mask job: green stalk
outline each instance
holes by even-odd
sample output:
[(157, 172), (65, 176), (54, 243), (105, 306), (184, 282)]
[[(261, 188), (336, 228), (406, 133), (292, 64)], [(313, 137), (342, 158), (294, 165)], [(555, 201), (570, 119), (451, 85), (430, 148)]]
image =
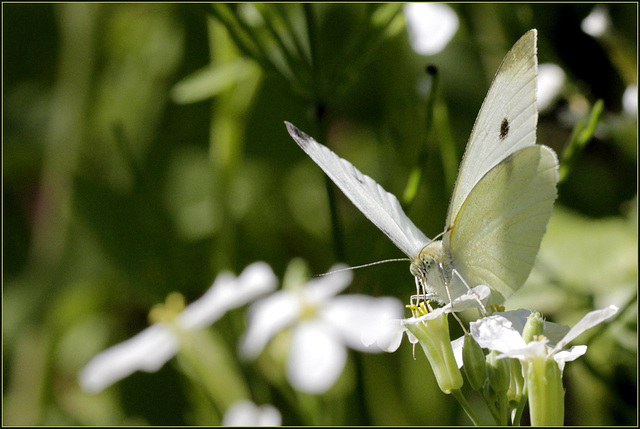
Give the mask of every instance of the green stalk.
[(465, 412), (475, 426), (479, 426), (483, 425), (482, 423), (460, 389), (450, 391), (453, 396), (454, 396)]

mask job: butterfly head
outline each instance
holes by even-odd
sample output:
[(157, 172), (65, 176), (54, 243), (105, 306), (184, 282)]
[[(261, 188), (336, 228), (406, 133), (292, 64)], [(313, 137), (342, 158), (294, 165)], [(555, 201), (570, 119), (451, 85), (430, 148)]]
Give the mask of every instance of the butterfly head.
[(423, 248), (410, 265), (410, 272), (416, 279), (422, 289), (422, 293), (426, 294), (435, 295), (437, 300), (442, 302), (446, 301), (447, 294), (445, 289), (451, 277), (451, 265), (450, 258), (444, 248), (441, 240), (431, 241), (431, 242)]

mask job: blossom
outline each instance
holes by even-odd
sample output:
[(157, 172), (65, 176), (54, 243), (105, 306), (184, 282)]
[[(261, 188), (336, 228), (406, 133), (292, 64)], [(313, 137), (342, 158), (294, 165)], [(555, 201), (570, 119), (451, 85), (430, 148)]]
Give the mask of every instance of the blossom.
[(98, 354), (82, 369), (79, 375), (80, 386), (86, 391), (96, 393), (138, 370), (154, 373), (179, 351), (179, 332), (200, 329), (211, 325), (231, 309), (239, 307), (262, 295), (275, 289), (277, 280), (271, 268), (265, 262), (257, 262), (250, 265), (236, 278), (230, 273), (220, 273), (210, 289), (199, 299), (195, 301), (179, 312), (171, 322), (164, 321), (154, 324), (137, 335)]
[(404, 6), (404, 11), (411, 44), (414, 51), (422, 55), (432, 55), (441, 51), (453, 37), (458, 29), (459, 23), (457, 15), (448, 5), (439, 3), (409, 3)]
[(465, 294), (457, 298), (453, 302), (434, 310), (426, 308), (424, 304), (420, 306), (410, 306), (414, 314), (411, 318), (400, 320), (388, 319), (385, 323), (378, 326), (377, 334), (363, 339), (367, 345), (375, 341), (379, 347), (389, 352), (395, 351), (400, 345), (403, 333), (407, 334), (409, 341), (413, 344), (419, 343), (429, 361), (439, 386), (442, 391), (448, 394), (461, 388), (463, 381), (459, 369), (462, 365), (458, 360), (453, 346), (455, 345), (460, 355), (461, 361), (462, 346), (458, 344), (461, 339), (451, 342), (448, 324), (447, 314), (480, 307), (480, 303), (486, 301), (492, 292), (486, 285), (479, 285)]
[[(565, 363), (576, 359), (586, 352), (587, 346), (575, 346), (568, 350), (562, 350), (566, 345), (585, 331), (613, 316), (619, 309), (612, 305), (604, 309), (592, 311), (583, 317), (573, 328), (564, 330), (564, 334), (553, 347), (549, 345), (552, 340), (547, 335), (557, 335), (561, 329), (553, 329), (551, 324), (542, 321), (539, 313), (534, 313), (529, 316), (525, 325), (523, 316), (526, 311), (513, 312), (493, 315), (471, 324), (471, 334), (482, 347), (500, 352), (499, 358), (517, 358), (522, 364), (523, 374), (526, 380), (531, 420), (531, 424), (537, 426), (553, 426), (562, 425), (564, 421), (564, 389), (562, 383), (562, 375)], [(524, 335), (526, 337), (532, 336), (529, 342), (522, 334), (528, 331), (542, 331), (542, 334)]]
[(604, 35), (611, 27), (611, 22), (608, 10), (604, 5), (596, 5), (588, 16), (581, 22), (581, 28), (585, 33), (597, 38)]
[(222, 421), (222, 426), (242, 426), (246, 427), (259, 426), (280, 426), (282, 418), (280, 413), (276, 408), (271, 405), (266, 405), (258, 406), (250, 400), (242, 400), (237, 402), (228, 409), (225, 414)]
[(566, 79), (563, 69), (558, 65), (551, 63), (544, 63), (538, 65), (538, 76), (536, 92), (537, 105), (538, 109), (542, 112), (549, 108), (558, 97)]
[[(400, 345), (403, 333), (406, 333), (409, 341), (413, 344), (417, 344), (418, 340), (407, 328), (407, 325), (414, 325), (436, 319), (446, 314), (480, 307), (480, 302), (486, 302), (492, 292), (486, 285), (479, 285), (460, 297), (456, 298), (453, 302), (430, 311), (420, 316), (399, 320), (390, 319), (381, 324), (376, 331), (371, 333), (372, 335), (364, 338), (365, 344), (369, 344), (375, 341), (379, 347), (388, 352), (393, 352), (397, 350)], [(460, 356), (460, 362), (459, 367), (462, 367), (461, 358), (462, 351), (461, 342), (464, 338), (462, 337), (452, 342), (457, 361), (458, 351)]]
[[(412, 343), (411, 335), (417, 339), (429, 361), (439, 386), (444, 393), (449, 394), (460, 389), (463, 383), (462, 375), (459, 369), (460, 365), (457, 362), (450, 338), (447, 313), (461, 311), (466, 309), (479, 307), (481, 301), (488, 299), (491, 292), (487, 286), (480, 285), (445, 306), (429, 312), (421, 316), (407, 319), (402, 322), (406, 329)], [(422, 312), (414, 309), (415, 314)]]
[[(616, 313), (618, 309), (614, 304), (604, 309), (592, 311), (586, 315), (572, 329), (548, 322), (544, 322), (544, 338), (528, 342), (521, 336), (529, 312), (525, 310), (496, 314), (470, 324), (471, 333), (479, 344), (484, 348), (501, 352), (503, 357), (511, 357), (519, 359), (524, 363), (536, 356), (552, 356), (562, 371), (565, 362), (574, 360), (587, 352), (587, 346), (575, 346), (568, 350), (562, 350), (567, 344), (585, 331), (608, 319)], [(552, 348), (551, 344), (556, 344)], [(560, 337), (563, 332), (564, 336)]]
[(622, 103), (624, 112), (629, 115), (633, 116), (637, 115), (638, 107), (638, 92), (637, 85), (628, 85), (623, 94)]
[[(352, 275), (350, 271), (339, 271), (304, 283), (300, 278), (287, 282), (286, 275), (283, 289), (252, 304), (248, 313), (248, 329), (240, 345), (240, 354), (247, 359), (256, 358), (274, 336), (287, 328), (291, 328), (291, 341), (289, 347), (286, 366), (287, 377), (292, 386), (299, 391), (316, 394), (323, 393), (331, 387), (343, 370), (347, 356), (346, 347), (365, 352), (380, 352), (380, 348), (363, 342), (362, 337), (368, 337), (389, 319), (402, 317), (403, 307), (398, 299), (387, 297), (376, 298), (362, 295), (336, 295), (346, 288), (351, 281)], [(334, 266), (334, 271), (340, 267)]]

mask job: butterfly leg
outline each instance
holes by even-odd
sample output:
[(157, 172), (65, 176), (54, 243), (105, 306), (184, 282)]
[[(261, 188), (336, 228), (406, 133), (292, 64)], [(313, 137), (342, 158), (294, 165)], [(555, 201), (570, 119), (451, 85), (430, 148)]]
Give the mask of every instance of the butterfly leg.
[[(452, 310), (453, 308), (453, 301), (451, 298), (450, 290), (448, 284), (448, 282), (446, 281), (444, 265), (440, 262), (438, 263), (440, 271), (440, 272), (442, 276), (442, 282), (446, 291), (449, 301), (452, 305)], [(458, 322), (462, 328), (465, 333), (467, 333), (467, 331), (462, 321), (461, 320), (453, 310), (451, 313)]]
[(484, 316), (488, 315), (487, 314), (487, 311), (485, 306), (482, 302), (478, 295), (470, 288), (468, 284), (457, 270), (454, 268), (452, 271), (452, 277), (456, 276), (461, 280), (468, 291), (473, 294), (476, 299), (480, 305), (482, 309)]

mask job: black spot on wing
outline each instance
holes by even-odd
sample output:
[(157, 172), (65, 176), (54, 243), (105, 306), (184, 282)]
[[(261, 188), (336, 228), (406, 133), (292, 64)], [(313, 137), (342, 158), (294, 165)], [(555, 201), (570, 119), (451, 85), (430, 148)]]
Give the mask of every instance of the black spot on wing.
[(500, 140), (504, 140), (508, 135), (510, 127), (510, 125), (509, 120), (505, 117), (502, 121), (500, 127)]

